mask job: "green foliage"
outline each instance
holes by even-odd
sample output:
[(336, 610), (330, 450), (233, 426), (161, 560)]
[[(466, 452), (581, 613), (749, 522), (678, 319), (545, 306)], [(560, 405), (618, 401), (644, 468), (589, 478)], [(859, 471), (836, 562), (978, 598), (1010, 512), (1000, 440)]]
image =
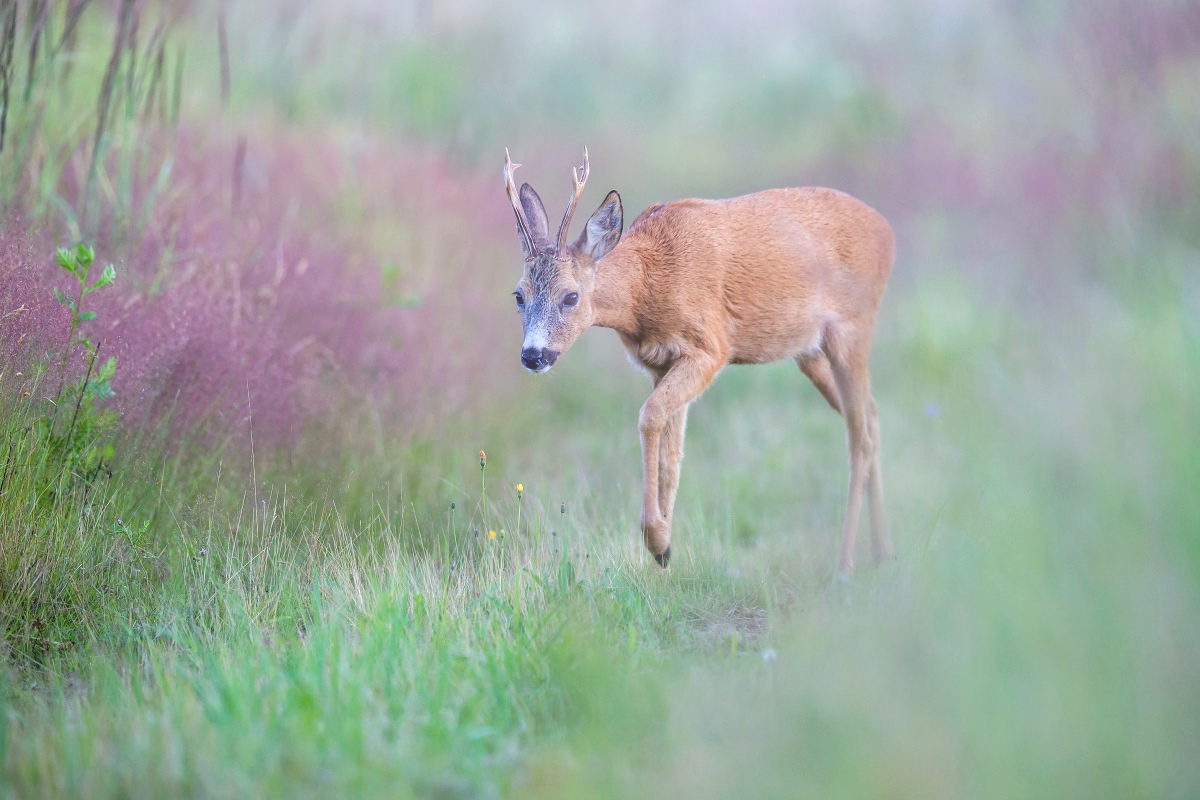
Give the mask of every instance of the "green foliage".
[[(73, 317), (56, 415), (47, 417), (0, 391), (0, 796), (864, 797), (1192, 797), (1200, 783), (1194, 744), (1200, 737), (1200, 506), (1193, 479), (1200, 469), (1198, 268), (1191, 238), (1162, 242), (1155, 215), (1111, 196), (1125, 249), (1116, 255), (1089, 215), (1064, 245), (1095, 260), (1099, 282), (1032, 299), (1055, 274), (1052, 252), (1027, 272), (1007, 266), (1006, 280), (1031, 286), (1011, 301), (961, 259), (961, 218), (935, 212), (938, 230), (905, 242), (876, 336), (873, 377), (882, 417), (887, 500), (900, 560), (847, 581), (832, 580), (845, 486), (845, 429), (791, 364), (727, 370), (692, 412), (670, 572), (658, 570), (641, 548), (636, 529), (640, 477), (636, 417), (649, 384), (627, 367), (615, 337), (589, 332), (546, 378), (401, 450), (376, 434), (327, 460), (305, 456), (256, 472), (226, 453), (137, 452), (108, 481), (94, 478), (115, 459), (105, 402), (116, 366), (85, 333), (95, 316), (84, 299), (116, 278), (110, 267), (88, 284), (95, 254), (80, 246), (57, 254), (73, 288), (55, 295)], [(1015, 112), (974, 98), (1009, 97), (1019, 111), (1056, 86), (1077, 148), (1113, 119), (1090, 119), (1071, 76), (1004, 38), (1010, 18), (985, 9), (981, 18), (953, 17), (955, 36), (897, 33), (891, 83), (819, 48), (790, 61), (756, 41), (733, 46), (733, 57), (665, 45), (638, 59), (597, 34), (582, 53), (552, 18), (523, 37), (486, 33), (470, 45), (362, 49), (345, 73), (317, 47), (244, 49), (276, 82), (234, 76), (234, 106), (255, 106), (265, 85), (294, 120), (357, 112), (418, 132), (490, 144), (492, 130), (518, 119), (557, 138), (608, 121), (654, 189), (681, 173), (692, 191), (803, 173), (834, 152), (872, 164), (871, 142), (932, 127), (932, 163), (963, 149), (1004, 171), (1003, 149), (1037, 146), (1038, 137), (1006, 137)], [(1178, 70), (1179, 121), (1195, 115), (1194, 71)], [(522, 83), (492, 65), (508, 40), (521, 49)], [(78, 68), (98, 79), (106, 61), (82, 48)], [(383, 262), (383, 287), (397, 297), (402, 268)], [(16, 163), (63, 169), (51, 148)], [(973, 24), (998, 33), (983, 43), (957, 33)], [(1046, 38), (1055, 54), (1071, 40), (1058, 30)], [(296, 15), (283, 14), (278, 28), (304, 31)], [(546, 94), (567, 97), (562, 106), (527, 102)], [(233, 36), (264, 29), (235, 19)], [(923, 73), (904, 69), (926, 57), (935, 66)], [(489, 473), (473, 455), (486, 445)]]
[[(179, 122), (183, 53), (170, 45), (174, 16), (170, 10), (124, 0), (113, 9), (85, 0), (41, 0), (33, 4), (7, 3), (0, 10), (0, 172), (0, 208), (17, 209), (30, 224), (62, 226), (75, 238), (94, 236), (105, 222), (121, 244), (135, 243), (144, 232), (149, 211), (164, 188), (173, 161), (149, 145), (158, 129)], [(85, 178), (74, 196), (67, 190), (62, 177), (71, 173)], [(144, 197), (141, 215), (134, 207), (135, 193)]]
[[(1195, 675), (1200, 666), (1200, 567), (1192, 534), (1200, 509), (1194, 493), (1197, 379), (1174, 368), (1200, 341), (1200, 330), (1175, 295), (1126, 306), (1072, 304), (1070, 332), (1050, 320), (998, 318), (977, 290), (934, 283), (893, 292), (897, 313), (919, 321), (911, 335), (881, 338), (876, 354), (889, 506), (901, 559), (846, 582), (831, 580), (845, 480), (842, 424), (793, 367), (733, 369), (718, 380), (693, 413), (670, 572), (657, 569), (637, 541), (636, 409), (646, 382), (620, 363), (616, 342), (585, 336), (560, 381), (532, 383), (526, 405), (449, 430), (436, 444), (347, 464), (334, 494), (253, 493), (228, 467), (197, 495), (175, 479), (141, 489), (128, 477), (56, 504), (10, 534), (17, 512), (10, 492), (0, 491), (4, 539), (5, 585), (6, 646), (14, 665), (0, 699), (9, 710), (5, 775), (18, 791), (56, 796), (132, 794), (258, 795), (765, 796), (1189, 796), (1200, 781), (1189, 746), (1198, 732)], [(1119, 388), (1091, 363), (1028, 350), (1023, 337), (1051, 329), (1071, 354), (1086, 341), (1127, 367)], [(399, 503), (388, 490), (411, 468), (437, 476)], [(286, 487), (306, 469), (301, 462), (264, 482)], [(487, 510), (477, 447), (486, 441)], [(1154, 358), (1140, 348), (1148, 336), (1160, 343)], [(474, 535), (487, 519), (499, 536)], [(340, 504), (361, 493), (363, 507)]]
[[(105, 462), (112, 462), (116, 448), (105, 439), (116, 429), (118, 414), (100, 404), (114, 396), (111, 381), (115, 375), (117, 362), (113, 356), (98, 364), (100, 344), (84, 332), (83, 325), (96, 319), (96, 311), (83, 309), (84, 298), (93, 292), (112, 285), (116, 276), (114, 265), (108, 264), (92, 283), (87, 282), (96, 256), (93, 249), (81, 243), (72, 248), (57, 248), (54, 262), (74, 279), (74, 286), (71, 292), (54, 289), (55, 298), (71, 315), (68, 340), (60, 359), (60, 389), (52, 410), (42, 417), (35, 427), (45, 453), (44, 478), (60, 492), (74, 480), (97, 475)], [(68, 378), (73, 354), (79, 354), (87, 369), (81, 378)]]

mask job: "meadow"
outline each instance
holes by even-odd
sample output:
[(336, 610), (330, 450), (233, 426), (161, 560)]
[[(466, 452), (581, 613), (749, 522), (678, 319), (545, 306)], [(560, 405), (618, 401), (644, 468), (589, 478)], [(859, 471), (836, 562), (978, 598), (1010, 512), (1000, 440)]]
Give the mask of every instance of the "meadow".
[[(1200, 108), (1200, 15), (1190, 3), (852, 3), (824, 10), (699, 2), (546, 9), (531, 3), (213, 3), (65, 1), (0, 4), (0, 672), (0, 797), (1194, 797), (1200, 789)], [(610, 331), (588, 331), (546, 376), (524, 374), (511, 294), (521, 263), (499, 171), (506, 146), (556, 214), (585, 143), (594, 174), (581, 203), (588, 212), (615, 186), (628, 216), (658, 200), (824, 184), (855, 193), (893, 221), (899, 254), (877, 326), (871, 378), (881, 414), (886, 503), (899, 558), (873, 568), (863, 541), (854, 579), (835, 576), (847, 471), (844, 426), (792, 363), (728, 368), (691, 411), (669, 571), (658, 568), (640, 544), (638, 411), (650, 388)]]

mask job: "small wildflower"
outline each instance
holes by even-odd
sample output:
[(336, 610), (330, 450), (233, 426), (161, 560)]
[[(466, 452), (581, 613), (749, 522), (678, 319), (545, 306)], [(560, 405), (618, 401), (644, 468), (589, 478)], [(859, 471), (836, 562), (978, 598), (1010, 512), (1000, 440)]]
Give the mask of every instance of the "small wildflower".
[(485, 468), (486, 462), (486, 455), (485, 451), (481, 449), (479, 452), (479, 457), (481, 470)]
[(560, 514), (564, 514), (565, 516), (565, 502), (560, 503)]
[(497, 535), (495, 530), (489, 530), (489, 531), (488, 535), (491, 540), (495, 539)]
[(519, 500), (523, 494), (523, 483), (518, 483), (516, 487)]

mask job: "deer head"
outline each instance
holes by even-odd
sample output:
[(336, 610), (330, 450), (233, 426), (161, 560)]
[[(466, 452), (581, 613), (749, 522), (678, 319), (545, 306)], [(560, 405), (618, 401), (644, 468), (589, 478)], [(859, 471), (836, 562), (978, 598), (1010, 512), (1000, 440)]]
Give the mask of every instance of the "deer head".
[(521, 360), (526, 369), (535, 373), (547, 372), (557, 359), (594, 320), (593, 295), (598, 260), (612, 250), (620, 239), (623, 226), (623, 211), (618, 193), (612, 190), (588, 220), (579, 238), (570, 246), (566, 242), (569, 226), (589, 173), (588, 155), (585, 147), (583, 166), (573, 171), (574, 193), (568, 204), (555, 239), (550, 239), (547, 213), (538, 195), (528, 182), (516, 189), (512, 173), (521, 165), (512, 163), (506, 148), (504, 172), (507, 192), (516, 217), (518, 234), (524, 257), (523, 274), (513, 293), (522, 319), (524, 338)]

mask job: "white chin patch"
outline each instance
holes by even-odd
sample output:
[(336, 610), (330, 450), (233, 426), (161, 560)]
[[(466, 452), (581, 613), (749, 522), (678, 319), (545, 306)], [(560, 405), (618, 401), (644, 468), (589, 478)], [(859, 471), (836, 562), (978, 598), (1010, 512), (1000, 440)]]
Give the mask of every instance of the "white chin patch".
[(542, 374), (549, 371), (553, 365), (547, 365), (537, 369), (530, 369), (527, 367), (525, 367), (526, 370), (534, 374)]

